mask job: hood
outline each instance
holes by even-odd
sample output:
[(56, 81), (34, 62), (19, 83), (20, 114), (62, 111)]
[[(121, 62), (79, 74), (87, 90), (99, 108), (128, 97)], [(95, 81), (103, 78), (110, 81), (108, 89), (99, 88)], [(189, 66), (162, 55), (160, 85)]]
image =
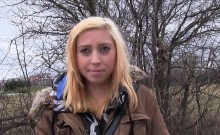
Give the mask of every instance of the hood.
[(149, 79), (150, 78), (150, 74), (148, 72), (148, 74), (139, 68), (139, 67), (131, 65), (130, 68), (130, 74), (133, 82), (138, 82), (139, 83), (145, 79)]
[(32, 103), (31, 109), (29, 111), (28, 117), (33, 118), (38, 111), (39, 113), (39, 110), (43, 105), (45, 101), (46, 97), (50, 96), (49, 95), (52, 91), (52, 87), (48, 87), (46, 88), (45, 88), (37, 92), (34, 99)]
[[(37, 92), (34, 99), (32, 103), (32, 106), (29, 112), (28, 117), (31, 118), (35, 117), (38, 113), (40, 109), (44, 104), (46, 97), (50, 96), (54, 96), (55, 93), (56, 97), (58, 100), (62, 98), (62, 95), (65, 85), (64, 86), (66, 79), (66, 73), (63, 73), (62, 75), (54, 79), (52, 87), (48, 87), (41, 90)], [(145, 79), (147, 79), (151, 76), (148, 75), (142, 70), (136, 66), (132, 66), (131, 64), (130, 69), (130, 74), (133, 82), (137, 82), (138, 83)]]

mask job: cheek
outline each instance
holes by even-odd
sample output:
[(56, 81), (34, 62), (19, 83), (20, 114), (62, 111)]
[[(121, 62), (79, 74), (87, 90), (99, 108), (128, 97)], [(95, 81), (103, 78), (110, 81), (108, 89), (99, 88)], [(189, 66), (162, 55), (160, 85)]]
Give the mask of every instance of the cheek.
[(76, 59), (76, 65), (78, 69), (80, 66), (80, 58), (77, 54)]
[(81, 70), (85, 65), (85, 60), (83, 59), (84, 58), (78, 55), (77, 56), (77, 61), (76, 65), (80, 72), (81, 72)]
[(116, 54), (113, 54), (112, 57), (110, 57), (109, 61), (108, 59), (109, 66), (110, 66), (112, 70), (114, 70), (116, 62)]

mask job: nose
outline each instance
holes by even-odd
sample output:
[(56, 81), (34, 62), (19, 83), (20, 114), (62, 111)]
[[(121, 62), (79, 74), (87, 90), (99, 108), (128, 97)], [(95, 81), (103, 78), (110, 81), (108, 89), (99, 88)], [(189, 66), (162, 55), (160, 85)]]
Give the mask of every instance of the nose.
[(92, 53), (91, 62), (93, 65), (99, 65), (101, 62), (101, 57), (97, 51), (95, 51)]

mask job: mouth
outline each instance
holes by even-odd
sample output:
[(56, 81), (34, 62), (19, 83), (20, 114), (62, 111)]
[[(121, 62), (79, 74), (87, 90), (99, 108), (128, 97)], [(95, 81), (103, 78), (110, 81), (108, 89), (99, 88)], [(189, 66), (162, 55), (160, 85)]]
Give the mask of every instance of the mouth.
[(105, 71), (100, 69), (97, 69), (93, 70), (87, 70), (90, 72), (101, 72)]
[(101, 76), (102, 76), (102, 75), (104, 72), (104, 70), (100, 69), (91, 69), (93, 70), (88, 70), (88, 73), (93, 77), (97, 78)]

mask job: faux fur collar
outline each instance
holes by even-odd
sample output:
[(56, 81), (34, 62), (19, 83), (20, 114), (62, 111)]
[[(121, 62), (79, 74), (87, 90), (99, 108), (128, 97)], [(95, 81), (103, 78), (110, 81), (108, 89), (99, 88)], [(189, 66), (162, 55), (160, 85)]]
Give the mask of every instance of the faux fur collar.
[[(39, 110), (43, 105), (45, 101), (46, 97), (50, 96), (49, 95), (52, 91), (53, 90), (52, 87), (49, 87), (45, 88), (37, 92), (35, 97), (32, 103), (32, 107), (31, 108), (28, 115), (31, 119), (32, 118), (36, 116), (37, 113), (38, 115)], [(130, 72), (133, 82), (138, 82), (144, 79), (148, 79), (150, 76), (148, 75), (142, 70), (136, 66), (130, 66)], [(52, 85), (56, 85), (58, 84), (54, 84)]]

